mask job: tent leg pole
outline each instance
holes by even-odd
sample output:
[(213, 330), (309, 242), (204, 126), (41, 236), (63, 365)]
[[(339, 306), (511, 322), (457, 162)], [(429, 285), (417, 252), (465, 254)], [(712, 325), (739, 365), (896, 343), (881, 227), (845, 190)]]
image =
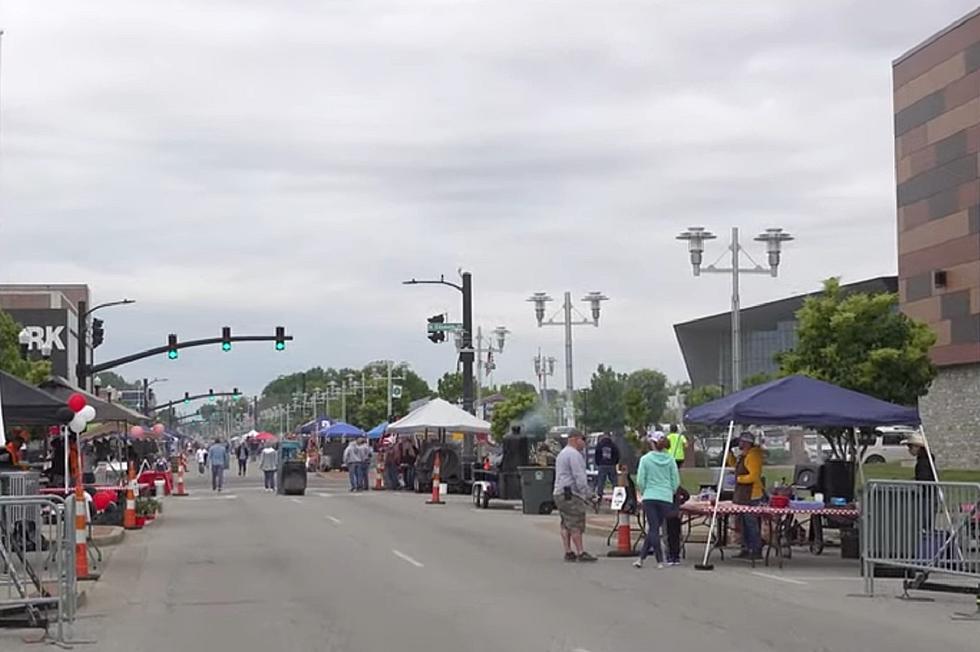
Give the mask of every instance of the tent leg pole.
[(713, 570), (713, 565), (708, 563), (717, 520), (717, 516), (722, 490), (724, 483), (726, 466), (732, 438), (734, 426), (734, 420), (729, 422), (729, 427), (723, 454), (721, 460), (721, 465), (716, 493), (715, 504), (713, 509), (703, 556), (702, 563), (694, 565), (696, 570)]

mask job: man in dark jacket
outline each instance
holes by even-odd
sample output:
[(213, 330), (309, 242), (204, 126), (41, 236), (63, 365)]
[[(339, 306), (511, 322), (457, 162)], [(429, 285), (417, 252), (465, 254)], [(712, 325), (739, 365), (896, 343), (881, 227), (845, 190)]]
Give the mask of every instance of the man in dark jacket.
[(595, 449), (595, 462), (598, 472), (596, 483), (596, 493), (599, 499), (602, 500), (605, 484), (607, 479), (614, 488), (616, 485), (616, 467), (620, 459), (620, 452), (608, 433), (602, 436)]

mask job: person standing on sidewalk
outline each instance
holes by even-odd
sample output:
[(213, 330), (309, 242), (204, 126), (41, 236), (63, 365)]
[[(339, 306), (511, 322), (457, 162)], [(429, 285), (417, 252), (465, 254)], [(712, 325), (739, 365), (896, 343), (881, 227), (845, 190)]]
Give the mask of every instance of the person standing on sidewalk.
[(275, 492), (276, 486), (275, 478), (278, 467), (278, 455), (276, 449), (268, 442), (261, 451), (259, 464), (264, 476), (264, 489), (269, 492)]
[(227, 446), (221, 442), (219, 438), (215, 438), (213, 443), (208, 451), (208, 461), (211, 467), (212, 481), (212, 491), (222, 492), (223, 484), (224, 472), (229, 462), (228, 458), (229, 456)]
[[(755, 437), (752, 432), (743, 431), (738, 438), (740, 453), (735, 462), (736, 485), (733, 494), (733, 503), (740, 505), (755, 506), (762, 504), (764, 495), (764, 487), (762, 479), (764, 456), (762, 449), (755, 444)], [(762, 555), (761, 525), (759, 516), (751, 514), (741, 514), (742, 534), (742, 550), (737, 557), (755, 560), (761, 559)]]
[(249, 457), (249, 452), (246, 445), (243, 441), (237, 448), (236, 453), (238, 464), (238, 476), (245, 476), (247, 472), (247, 465)]
[(366, 437), (360, 437), (357, 444), (358, 454), (357, 458), (359, 467), (358, 478), (358, 489), (364, 491), (368, 491), (368, 481), (369, 473), (373, 451), (370, 445), (367, 441)]
[(675, 424), (671, 424), (667, 436), (669, 447), (669, 451), (679, 468), (683, 467), (686, 456), (686, 450), (688, 445), (688, 441), (685, 435), (679, 433), (679, 427)]
[(595, 449), (595, 464), (598, 471), (596, 482), (596, 494), (600, 503), (603, 497), (604, 489), (607, 479), (611, 486), (615, 487), (617, 482), (616, 468), (620, 460), (620, 454), (618, 448), (608, 433), (604, 433), (601, 438)]
[(591, 494), (587, 479), (585, 457), (583, 453), (586, 446), (584, 435), (575, 429), (568, 433), (566, 445), (557, 456), (555, 462), (555, 481), (553, 495), (561, 517), (561, 537), (566, 561), (595, 562), (596, 558), (584, 550), (583, 539), (586, 523), (586, 512)]
[[(646, 558), (652, 550), (658, 563), (658, 568), (663, 568), (664, 559), (661, 544), (661, 525), (675, 514), (674, 496), (681, 483), (676, 462), (668, 451), (669, 443), (662, 431), (656, 431), (647, 438), (651, 450), (643, 456), (638, 464), (637, 483), (637, 491), (642, 497), (642, 503), (647, 525), (646, 538), (640, 553), (640, 558), (633, 563), (635, 567), (642, 568)], [(668, 527), (668, 565), (679, 565), (679, 532)]]

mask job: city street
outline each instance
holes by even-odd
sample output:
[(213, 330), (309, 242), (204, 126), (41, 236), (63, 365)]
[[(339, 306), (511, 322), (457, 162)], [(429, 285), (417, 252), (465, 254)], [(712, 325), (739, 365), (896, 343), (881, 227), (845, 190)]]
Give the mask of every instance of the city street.
[[(168, 498), (162, 519), (113, 548), (103, 580), (91, 585), (73, 637), (102, 652), (323, 650), (351, 652), (393, 649), (434, 652), (515, 650), (621, 652), (657, 649), (694, 650), (976, 650), (977, 622), (951, 622), (951, 612), (973, 608), (968, 599), (940, 596), (931, 604), (846, 596), (862, 588), (851, 567), (815, 574), (803, 556), (785, 571), (728, 563), (708, 574), (689, 568), (634, 570), (629, 561), (603, 558), (591, 565), (562, 562), (556, 530), (558, 517), (526, 517), (509, 508), (475, 510), (464, 496), (452, 496), (445, 506), (425, 506), (423, 495), (382, 493), (348, 494), (344, 476), (314, 478), (305, 497), (267, 495), (256, 472), (244, 481), (232, 476), (224, 493), (214, 495), (194, 473), (190, 498)], [(33, 649), (12, 632), (1, 632), (0, 650)], [(590, 549), (605, 553), (604, 538), (592, 537)], [(883, 594), (896, 595), (896, 587), (883, 584)]]

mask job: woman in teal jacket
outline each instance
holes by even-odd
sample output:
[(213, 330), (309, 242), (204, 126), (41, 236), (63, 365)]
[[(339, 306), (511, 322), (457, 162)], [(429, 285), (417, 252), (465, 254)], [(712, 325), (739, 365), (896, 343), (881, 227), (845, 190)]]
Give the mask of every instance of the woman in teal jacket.
[[(656, 431), (647, 438), (651, 450), (642, 457), (638, 465), (637, 482), (637, 492), (641, 497), (647, 525), (646, 537), (639, 558), (633, 565), (641, 569), (645, 559), (652, 549), (658, 563), (658, 568), (664, 568), (660, 529), (662, 524), (675, 513), (674, 495), (680, 484), (679, 472), (673, 456), (668, 453), (669, 442), (662, 432)], [(679, 537), (668, 527), (668, 565), (679, 565)]]

